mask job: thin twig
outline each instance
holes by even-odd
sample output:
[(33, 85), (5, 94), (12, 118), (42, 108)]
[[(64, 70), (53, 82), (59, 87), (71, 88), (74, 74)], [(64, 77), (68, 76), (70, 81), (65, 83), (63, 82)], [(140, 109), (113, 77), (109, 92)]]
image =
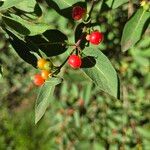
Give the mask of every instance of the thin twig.
[(96, 0), (92, 0), (91, 5), (90, 12), (89, 10), (89, 15), (86, 21), (87, 22), (90, 20), (93, 9), (95, 4)]

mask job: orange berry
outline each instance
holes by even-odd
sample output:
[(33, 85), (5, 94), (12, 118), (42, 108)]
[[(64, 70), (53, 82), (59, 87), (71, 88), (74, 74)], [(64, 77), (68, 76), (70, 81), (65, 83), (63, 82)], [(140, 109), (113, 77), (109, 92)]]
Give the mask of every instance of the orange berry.
[(43, 58), (40, 58), (37, 62), (37, 67), (40, 69), (44, 69), (44, 67), (47, 62), (47, 60)]
[(42, 70), (41, 74), (42, 78), (46, 80), (47, 78), (48, 80), (48, 78), (50, 74), (51, 73), (47, 70)]

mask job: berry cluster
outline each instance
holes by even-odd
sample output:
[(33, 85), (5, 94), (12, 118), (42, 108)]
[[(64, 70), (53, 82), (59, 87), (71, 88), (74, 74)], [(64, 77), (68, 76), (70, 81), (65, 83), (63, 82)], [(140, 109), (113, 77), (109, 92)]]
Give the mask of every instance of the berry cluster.
[[(37, 62), (37, 68), (41, 70), (41, 73), (34, 76), (34, 84), (38, 86), (40, 86), (44, 84), (45, 80), (47, 80), (51, 75), (52, 77), (52, 67), (54, 68), (52, 63), (49, 61), (43, 58), (40, 58)], [(76, 54), (71, 54), (67, 59), (61, 66), (57, 67), (60, 72), (61, 67), (65, 64), (66, 61), (68, 61), (69, 66), (73, 68), (73, 69), (77, 69), (81, 68), (82, 62), (81, 54), (80, 43), (82, 41), (83, 37), (81, 35), (82, 39), (79, 39), (80, 42), (77, 42), (75, 45)], [(100, 32), (96, 30), (95, 30), (91, 32), (88, 28), (87, 32), (84, 37), (90, 43), (94, 45), (98, 45), (102, 42), (103, 38), (103, 34)], [(81, 7), (82, 6), (75, 6), (72, 11), (72, 18), (77, 21), (84, 18), (86, 14), (86, 9)]]
[[(89, 34), (87, 34), (86, 39), (88, 42), (94, 45), (99, 45), (103, 39), (103, 34), (100, 32), (96, 30), (94, 31)], [(83, 19), (85, 17), (86, 13), (86, 9), (81, 7), (82, 6), (75, 6), (74, 8), (73, 6), (72, 13), (72, 18), (77, 21), (78, 20)], [(81, 67), (82, 63), (82, 60), (80, 56), (73, 54), (71, 55), (70, 55), (68, 59), (68, 63), (73, 69), (77, 69)]]
[[(103, 34), (101, 32), (97, 31), (93, 31), (93, 33), (92, 31), (90, 35), (89, 33), (86, 37), (86, 40), (90, 42), (91, 44), (95, 45), (99, 45), (103, 39)], [(73, 54), (72, 56), (71, 54), (68, 60), (68, 64), (73, 68), (76, 69), (80, 68), (82, 64), (82, 60), (80, 56)]]
[(40, 58), (37, 62), (37, 66), (41, 71), (41, 73), (39, 74), (35, 74), (34, 79), (34, 84), (38, 86), (40, 86), (44, 84), (45, 80), (47, 80), (52, 74), (51, 73), (52, 63), (49, 61), (43, 58)]

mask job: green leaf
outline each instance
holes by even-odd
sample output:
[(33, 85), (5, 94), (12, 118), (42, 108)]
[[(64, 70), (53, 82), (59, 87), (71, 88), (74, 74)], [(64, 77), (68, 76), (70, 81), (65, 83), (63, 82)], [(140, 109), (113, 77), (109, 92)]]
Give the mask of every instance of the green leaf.
[(83, 70), (86, 74), (86, 75), (90, 77), (99, 89), (103, 91), (116, 98), (118, 97), (118, 79), (117, 74), (115, 70), (108, 59), (101, 51), (96, 48), (90, 47), (86, 48), (85, 49), (83, 52), (87, 57), (83, 58)]
[(64, 53), (67, 49), (65, 42), (66, 40), (67, 42), (67, 36), (58, 30), (48, 30), (43, 33), (39, 35), (32, 36), (28, 36), (25, 38), (27, 42), (30, 42), (38, 48), (45, 54), (49, 57), (58, 55)]
[(6, 29), (5, 30), (6, 32), (9, 36), (9, 41), (12, 46), (17, 53), (23, 60), (32, 65), (35, 67), (36, 67), (37, 63), (37, 58), (32, 54), (30, 53), (33, 51), (35, 51), (37, 54), (38, 50), (39, 49), (36, 49), (28, 43), (27, 43), (20, 39), (14, 34), (10, 31)]
[(45, 0), (48, 5), (51, 9), (53, 9), (60, 15), (64, 17), (69, 19), (70, 20), (74, 19), (72, 17), (72, 9), (74, 5), (76, 5), (80, 6), (84, 8), (86, 8), (86, 2), (83, 0), (67, 0), (69, 5), (66, 5), (63, 0), (59, 1), (61, 0)]
[(22, 1), (16, 5), (14, 6), (17, 8), (26, 12), (34, 12), (34, 8), (36, 4), (37, 4), (35, 0), (30, 0), (30, 3), (29, 0), (24, 0)]
[(122, 5), (128, 2), (130, 0), (107, 0), (106, 3), (107, 5), (113, 9), (117, 8)]
[(136, 44), (140, 39), (144, 29), (145, 25), (150, 17), (150, 13), (145, 11), (146, 10), (141, 9), (140, 8), (126, 24), (124, 28), (122, 37), (121, 42), (122, 51), (126, 51), (127, 50)]
[(25, 0), (2, 0), (4, 1), (1, 7), (0, 6), (0, 11), (7, 9), (16, 5)]
[[(75, 42), (77, 42), (83, 33), (83, 30), (85, 26), (86, 28), (86, 24), (82, 23), (81, 23), (77, 25), (75, 29)], [(84, 49), (85, 45), (87, 41), (86, 39), (83, 39), (80, 44), (81, 49)], [(84, 34), (85, 34), (85, 33), (84, 32)], [(84, 35), (83, 34), (83, 36), (84, 36)]]
[(35, 124), (42, 118), (46, 110), (49, 105), (51, 100), (52, 100), (52, 97), (54, 92), (55, 86), (61, 83), (62, 81), (61, 79), (57, 78), (50, 78), (50, 79), (45, 82), (45, 83), (41, 88), (36, 101), (35, 110)]
[(16, 15), (12, 15), (12, 17), (4, 16), (2, 18), (6, 25), (13, 29), (20, 34), (25, 35), (35, 35), (40, 34), (47, 30), (52, 28), (52, 26), (42, 23), (36, 23), (30, 22), (26, 20), (25, 20), (20, 17)]
[[(74, 5), (76, 3), (80, 2), (84, 2), (84, 0), (53, 0), (51, 1), (55, 2), (58, 6), (60, 9), (64, 9), (69, 7), (73, 7), (71, 6)], [(51, 0), (49, 0), (50, 2)]]

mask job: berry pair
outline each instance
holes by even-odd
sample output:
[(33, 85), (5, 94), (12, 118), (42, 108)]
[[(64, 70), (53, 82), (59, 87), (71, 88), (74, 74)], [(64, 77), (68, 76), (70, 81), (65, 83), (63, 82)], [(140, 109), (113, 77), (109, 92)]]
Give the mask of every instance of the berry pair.
[[(86, 39), (92, 44), (96, 45), (100, 44), (103, 39), (103, 34), (101, 32), (97, 31), (93, 31), (91, 34), (86, 36)], [(72, 68), (77, 69), (81, 67), (82, 63), (82, 62), (81, 58), (77, 55), (73, 55), (75, 54), (71, 55), (70, 56), (68, 60), (68, 63)]]
[(42, 58), (37, 61), (37, 66), (41, 71), (41, 73), (40, 74), (36, 74), (34, 77), (34, 84), (38, 86), (40, 86), (44, 84), (45, 80), (47, 80), (51, 74), (50, 69), (51, 71), (52, 65), (52, 63), (51, 62), (46, 60), (47, 59)]
[(101, 32), (97, 31), (93, 31), (92, 33), (87, 35), (86, 38), (86, 40), (90, 42), (91, 44), (95, 45), (99, 45), (103, 39), (103, 34)]

